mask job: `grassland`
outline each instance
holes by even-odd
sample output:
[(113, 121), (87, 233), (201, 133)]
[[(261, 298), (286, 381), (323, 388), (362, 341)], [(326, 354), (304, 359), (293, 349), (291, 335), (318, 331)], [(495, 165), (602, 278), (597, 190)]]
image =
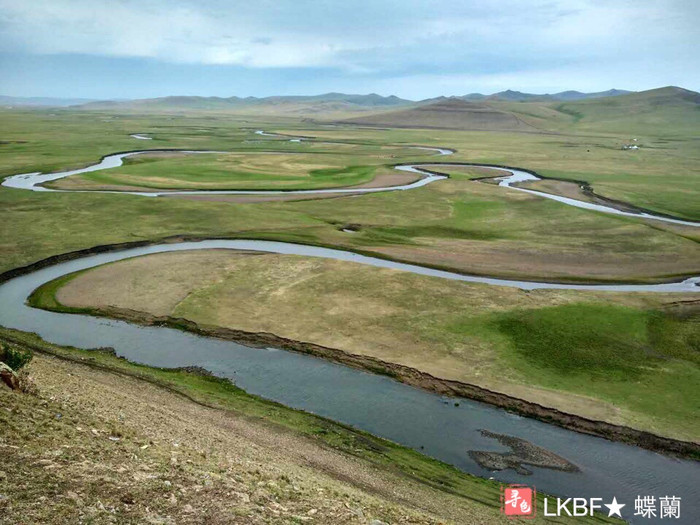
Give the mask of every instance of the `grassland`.
[[(505, 165), (527, 168), (549, 177), (589, 181), (597, 194), (627, 202), (659, 212), (695, 220), (700, 220), (700, 189), (698, 166), (700, 159), (700, 131), (683, 137), (678, 134), (659, 135), (650, 127), (645, 134), (641, 134), (573, 133), (567, 130), (560, 133), (483, 133), (467, 131), (462, 132), (439, 130), (394, 130), (390, 132), (393, 140), (410, 140), (415, 143), (441, 144), (458, 149), (455, 155), (443, 160)], [(640, 150), (622, 150), (623, 145), (632, 143), (631, 137), (637, 138)], [(314, 133), (322, 137), (332, 136), (330, 131)], [(390, 133), (377, 130), (374, 134)], [(360, 136), (357, 131), (349, 137)], [(372, 131), (362, 130), (366, 135)]]
[[(288, 152), (214, 153), (209, 154), (155, 153), (128, 157), (122, 167), (76, 175), (49, 183), (49, 187), (63, 189), (111, 189), (128, 188), (225, 190), (230, 189), (276, 190), (283, 189), (313, 189), (360, 185), (371, 181), (381, 174), (393, 175), (391, 164), (402, 158), (415, 158), (421, 154), (407, 148), (358, 145), (303, 145), (298, 151)], [(347, 165), (348, 159), (363, 161), (365, 165)]]
[[(697, 273), (700, 248), (691, 238), (631, 220), (624, 220), (584, 211), (483, 184), (458, 180), (442, 182), (419, 190), (379, 195), (287, 203), (239, 204), (178, 199), (149, 199), (125, 195), (45, 194), (15, 190), (0, 190), (4, 227), (0, 232), (0, 244), (4, 256), (0, 264), (3, 271), (55, 254), (97, 245), (181, 235), (267, 238), (340, 246), (401, 259), (452, 268), (469, 273), (566, 280), (653, 280)], [(360, 224), (359, 233), (349, 234), (339, 231), (344, 224)]]
[[(700, 321), (695, 296), (517, 290), (445, 281), (345, 263), (269, 255), (237, 256), (225, 251), (149, 257), (103, 267), (44, 287), (33, 299), (39, 305), (114, 314), (127, 309), (255, 332), (264, 331), (409, 366), (443, 377), (473, 383), (561, 410), (698, 442)], [(184, 524), (208, 518), (251, 523), (342, 519), (352, 521), (499, 523), (497, 484), (464, 474), (414, 452), (332, 422), (263, 401), (213, 377), (137, 366), (105, 353), (59, 348), (27, 335), (0, 328), (0, 336), (61, 358), (38, 357), (31, 369), (42, 394), (37, 398), (1, 392), (3, 444), (8, 444), (0, 475), (0, 512), (21, 521), (101, 520), (114, 513), (136, 522), (169, 517)], [(47, 172), (86, 166), (111, 153), (145, 148), (236, 151), (236, 155), (177, 157), (154, 155), (134, 158), (120, 169), (60, 181), (82, 187), (227, 188), (286, 188), (360, 184), (378, 180), (393, 163), (444, 160), (519, 166), (565, 180), (588, 180), (597, 193), (675, 216), (700, 220), (700, 140), (696, 113), (667, 92), (647, 100), (627, 99), (613, 105), (498, 103), (491, 107), (504, 124), (516, 115), (519, 131), (482, 132), (436, 129), (370, 129), (281, 117), (192, 111), (154, 113), (58, 110), (0, 110), (0, 176), (37, 171)], [(0, 187), (0, 273), (60, 253), (107, 244), (178, 236), (276, 239), (339, 247), (471, 273), (564, 281), (651, 281), (700, 274), (699, 230), (595, 213), (471, 180), (483, 175), (478, 170), (443, 167), (452, 178), (415, 191), (288, 202), (207, 201), (175, 197), (151, 199), (125, 195), (26, 192)], [(353, 144), (311, 144), (255, 135), (257, 128)], [(458, 150), (450, 159), (439, 159), (407, 145), (434, 145)], [(633, 137), (641, 147), (636, 151), (621, 150)], [(133, 140), (130, 133), (145, 133), (154, 140)], [(356, 234), (340, 231), (351, 224)]]
[[(474, 182), (453, 172), (453, 179), (408, 192), (303, 202), (240, 204), (179, 199), (144, 199), (140, 197), (84, 194), (47, 194), (0, 188), (4, 227), (0, 232), (3, 257), (0, 268), (6, 270), (54, 254), (101, 244), (185, 234), (204, 236), (262, 237), (347, 247), (472, 273), (566, 280), (651, 280), (698, 273), (698, 229), (666, 226), (590, 212)], [(679, 141), (662, 151), (649, 149), (632, 153), (616, 149), (620, 139), (531, 134), (397, 130), (313, 129), (287, 121), (252, 123), (211, 115), (137, 117), (64, 111), (51, 116), (46, 112), (3, 112), (3, 121), (7, 123), (0, 173), (51, 171), (89, 164), (111, 152), (143, 147), (145, 142), (129, 138), (128, 133), (138, 131), (153, 135), (153, 148), (231, 149), (297, 151), (308, 146), (281, 139), (261, 139), (252, 132), (259, 127), (354, 142), (376, 151), (385, 143), (439, 145), (457, 148), (456, 160), (517, 165), (558, 173), (567, 166), (569, 177), (591, 179), (616, 168), (648, 177), (647, 199), (663, 194), (664, 172), (673, 169), (686, 177), (690, 207), (696, 206), (694, 198), (692, 141)], [(433, 157), (411, 149), (400, 161), (424, 161)], [(368, 165), (365, 153), (347, 156), (347, 166)], [(356, 146), (315, 146), (337, 155)], [(345, 224), (361, 225), (358, 233), (350, 235), (338, 231)], [(166, 166), (175, 159), (163, 159)], [(680, 215), (680, 208), (668, 210)]]
[(350, 263), (279, 255), (250, 255), (222, 250), (159, 254), (118, 262), (49, 283), (32, 296), (32, 305), (46, 308), (113, 315), (120, 312), (189, 319), (201, 326), (218, 326), (256, 333), (267, 332), (419, 369), (441, 378), (466, 382), (587, 417), (633, 427), (684, 440), (700, 440), (700, 427), (692, 416), (698, 410), (697, 389), (700, 384), (700, 311), (697, 306), (669, 306), (684, 295), (595, 293), (549, 290), (530, 292), (450, 281)]
[[(257, 279), (277, 281), (262, 298), (272, 306), (258, 315), (264, 326), (252, 326), (233, 308), (225, 318), (205, 298), (226, 296), (203, 282), (201, 310), (192, 303), (168, 304), (164, 312), (255, 331), (262, 330), (358, 352), (373, 350), (379, 357), (479, 384), (486, 384), (572, 412), (591, 414), (658, 432), (697, 439), (697, 430), (687, 416), (697, 410), (697, 367), (692, 354), (681, 350), (696, 345), (696, 314), (679, 318), (663, 305), (680, 297), (600, 296), (569, 292), (529, 293), (466, 285), (439, 286), (388, 275), (318, 270), (319, 275), (292, 289), (282, 288), (280, 277), (299, 268), (275, 264), (276, 277), (250, 267), (244, 270)], [(471, 180), (484, 174), (445, 166), (452, 178), (412, 191), (293, 202), (238, 203), (173, 197), (150, 199), (127, 195), (51, 194), (1, 188), (0, 272), (53, 255), (105, 244), (179, 236), (275, 239), (341, 247), (474, 274), (568, 281), (652, 281), (700, 274), (699, 228), (682, 227), (591, 212)], [(202, 112), (137, 115), (126, 113), (55, 111), (0, 111), (3, 124), (0, 175), (74, 168), (91, 164), (105, 154), (142, 148), (236, 150), (246, 159), (244, 169), (227, 156), (186, 158), (145, 157), (112, 173), (100, 172), (98, 184), (188, 185), (205, 183), (247, 185), (321, 184), (310, 174), (315, 170), (371, 167), (374, 172), (333, 172), (330, 178), (350, 177), (341, 183), (375, 180), (390, 163), (439, 160), (406, 145), (434, 145), (458, 150), (449, 160), (519, 166), (564, 179), (589, 181), (598, 193), (657, 211), (691, 219), (700, 219), (699, 140), (697, 132), (643, 124), (650, 113), (628, 129), (594, 128), (596, 107), (578, 117), (548, 106), (522, 104), (520, 116), (538, 130), (525, 132), (483, 132), (428, 129), (366, 129), (276, 117), (258, 118)], [(255, 135), (256, 128), (354, 143), (349, 145), (297, 143)], [(576, 358), (594, 363), (589, 374), (574, 374), (558, 362), (577, 348)], [(253, 301), (257, 282), (227, 276), (231, 289)], [(328, 315), (327, 325), (308, 323), (295, 326), (291, 318), (309, 319), (311, 313)], [(271, 161), (261, 151), (274, 151), (289, 162), (278, 170)], [(337, 294), (340, 306), (318, 301), (326, 309), (315, 310), (316, 299)], [(642, 147), (635, 152), (620, 149), (633, 135)], [(129, 133), (147, 133), (153, 141), (135, 141)], [(197, 298), (197, 281), (186, 281)], [(344, 225), (353, 225), (355, 233), (341, 232)], [(376, 290), (386, 290), (390, 298), (377, 297)], [(533, 348), (523, 336), (532, 331)], [(410, 328), (403, 337), (396, 327)], [(138, 304), (146, 312), (154, 305)], [(285, 289), (280, 298), (271, 291)], [(358, 285), (357, 297), (348, 292)]]

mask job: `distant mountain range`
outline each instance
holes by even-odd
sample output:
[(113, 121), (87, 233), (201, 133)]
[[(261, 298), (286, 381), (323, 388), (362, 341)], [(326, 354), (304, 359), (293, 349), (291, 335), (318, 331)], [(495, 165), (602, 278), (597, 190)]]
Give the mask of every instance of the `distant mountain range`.
[(226, 98), (218, 97), (183, 96), (172, 96), (156, 98), (120, 101), (95, 101), (77, 106), (81, 109), (139, 109), (143, 108), (154, 109), (230, 109), (253, 108), (264, 106), (270, 108), (312, 106), (324, 107), (329, 110), (337, 110), (357, 108), (377, 108), (399, 106), (413, 104), (415, 102), (394, 96), (382, 96), (374, 93), (365, 95), (334, 93), (329, 93), (320, 95), (306, 96), (273, 96), (261, 98), (255, 97), (247, 97), (243, 98), (234, 96)]
[[(430, 112), (417, 112), (399, 116), (396, 125), (406, 125), (415, 117), (417, 121), (437, 125), (433, 118), (441, 114), (445, 118), (450, 109), (455, 111), (449, 118), (453, 120), (456, 114), (461, 114), (459, 122), (455, 121), (450, 127), (471, 129), (475, 126), (479, 129), (488, 121), (490, 127), (522, 129), (525, 119), (513, 103), (528, 103), (548, 105), (558, 104), (557, 110), (572, 104), (626, 100), (625, 104), (647, 104), (653, 99), (665, 104), (670, 100), (695, 101), (700, 95), (694, 92), (675, 87), (667, 87), (649, 91), (635, 92), (616, 89), (601, 92), (587, 93), (576, 91), (567, 91), (551, 94), (534, 94), (508, 90), (489, 95), (474, 93), (461, 96), (439, 97), (418, 102), (393, 96), (332, 93), (308, 96), (230, 97), (173, 96), (131, 100), (106, 100), (68, 99), (48, 97), (33, 97), (29, 98), (0, 96), (0, 106), (25, 107), (67, 107), (88, 110), (162, 111), (213, 110), (246, 113), (305, 116), (322, 115), (341, 119), (356, 116), (364, 122), (378, 124), (379, 120), (362, 116), (401, 110), (412, 110), (431, 105)], [(518, 114), (518, 124), (512, 121), (512, 114)], [(452, 102), (460, 102), (473, 105), (465, 106)]]
[(658, 132), (696, 136), (700, 122), (700, 93), (673, 86), (644, 91), (632, 92), (615, 89), (603, 92), (587, 93), (572, 91), (540, 95), (507, 90), (489, 95), (471, 94), (455, 97), (439, 97), (418, 102), (391, 96), (332, 93), (311, 96), (233, 97), (174, 96), (137, 100), (85, 101), (78, 99), (0, 97), (0, 105), (21, 107), (38, 106), (69, 107), (82, 110), (120, 111), (137, 113), (158, 112), (216, 111), (247, 116), (284, 116), (315, 119), (344, 124), (393, 128), (425, 128), (473, 131), (501, 131), (534, 132), (576, 129), (636, 135), (638, 131), (653, 127)]
[(78, 98), (66, 98), (44, 97), (22, 97), (4, 96), (0, 95), (0, 106), (38, 106), (59, 107), (63, 107), (79, 105), (94, 101), (94, 99)]
[(594, 98), (598, 98), (623, 95), (632, 93), (632, 91), (613, 89), (601, 92), (586, 93), (578, 91), (569, 90), (553, 94), (533, 94), (510, 90), (500, 92), (490, 95), (485, 95), (478, 93), (474, 93), (458, 97), (463, 100), (473, 101), (494, 100), (515, 101), (519, 102), (528, 101), (573, 101)]
[(155, 98), (126, 100), (100, 100), (75, 98), (25, 97), (0, 96), (0, 105), (11, 106), (38, 106), (61, 107), (75, 106), (81, 109), (211, 109), (234, 109), (261, 106), (307, 106), (317, 105), (328, 110), (336, 110), (386, 108), (432, 103), (450, 99), (459, 99), (469, 101), (486, 101), (491, 100), (514, 101), (571, 101), (620, 95), (631, 93), (630, 91), (612, 89), (604, 92), (586, 93), (575, 91), (566, 91), (554, 94), (534, 94), (508, 90), (488, 95), (476, 93), (453, 97), (438, 97), (417, 102), (395, 96), (382, 96), (375, 93), (365, 95), (336, 93), (330, 93), (308, 96), (232, 97), (173, 96)]
[[(564, 129), (573, 125), (581, 129), (591, 125), (594, 129), (627, 132), (641, 125), (650, 125), (677, 133), (686, 130), (696, 130), (700, 121), (697, 111), (700, 107), (700, 94), (686, 89), (672, 86), (639, 92), (620, 93), (618, 89), (603, 96), (579, 96), (584, 94), (559, 94), (523, 99), (526, 94), (509, 91), (489, 96), (443, 97), (422, 103), (378, 112), (370, 112), (342, 120), (348, 124), (397, 128), (431, 128), (480, 131), (532, 131), (540, 129)], [(555, 96), (572, 97), (555, 99)], [(525, 103), (512, 104), (513, 101)]]
[(335, 92), (310, 96), (292, 96), (248, 97), (243, 98), (234, 96), (228, 98), (191, 96), (174, 96), (146, 99), (119, 101), (96, 101), (80, 105), (84, 109), (138, 108), (148, 106), (154, 108), (177, 107), (207, 109), (230, 109), (260, 106), (305, 106), (323, 104), (337, 110), (348, 109), (395, 107), (438, 102), (442, 100), (457, 99), (472, 101), (498, 100), (509, 101), (569, 101), (620, 95), (631, 93), (631, 91), (612, 89), (607, 91), (594, 93), (584, 93), (577, 91), (569, 91), (553, 94), (538, 95), (509, 90), (489, 95), (475, 93), (456, 97), (439, 97), (418, 102), (393, 96), (382, 96), (375, 93), (364, 95), (336, 93)]
[[(347, 94), (331, 92), (325, 94), (310, 96), (274, 96), (262, 98), (250, 97), (243, 99), (238, 99), (239, 101), (250, 104), (263, 104), (309, 102), (344, 102), (357, 105), (374, 107), (381, 106), (396, 106), (414, 103), (407, 99), (403, 99), (393, 95), (389, 96), (383, 96), (373, 93), (366, 95)], [(233, 97), (229, 101), (237, 97)]]

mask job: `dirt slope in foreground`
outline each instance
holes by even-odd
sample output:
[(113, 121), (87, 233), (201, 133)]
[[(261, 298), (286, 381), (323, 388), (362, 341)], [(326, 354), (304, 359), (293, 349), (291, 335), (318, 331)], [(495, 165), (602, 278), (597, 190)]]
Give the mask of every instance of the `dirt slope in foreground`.
[(0, 515), (11, 523), (127, 523), (373, 523), (375, 519), (387, 523), (503, 523), (498, 512), (423, 486), (269, 423), (201, 406), (175, 394), (136, 379), (37, 355), (30, 368), (41, 393), (36, 397), (0, 388)]

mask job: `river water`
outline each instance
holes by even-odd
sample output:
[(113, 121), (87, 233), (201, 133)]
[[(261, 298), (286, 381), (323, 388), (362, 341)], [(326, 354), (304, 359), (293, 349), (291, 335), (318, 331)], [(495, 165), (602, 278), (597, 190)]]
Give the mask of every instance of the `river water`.
[[(554, 495), (584, 497), (603, 497), (606, 503), (614, 497), (626, 505), (622, 515), (636, 523), (650, 523), (654, 521), (632, 517), (634, 499), (638, 496), (681, 496), (682, 519), (676, 523), (694, 523), (700, 509), (696, 502), (700, 499), (700, 466), (696, 462), (675, 459), (631, 446), (577, 433), (465, 399), (450, 399), (399, 383), (387, 377), (371, 374), (306, 355), (275, 349), (251, 348), (229, 341), (199, 336), (164, 327), (144, 327), (119, 321), (80, 315), (54, 313), (28, 307), (25, 302), (29, 294), (43, 283), (71, 272), (130, 257), (160, 252), (212, 248), (248, 249), (313, 256), (328, 256), (411, 271), (413, 267), (378, 259), (368, 262), (367, 258), (348, 252), (266, 241), (204, 241), (137, 248), (91, 256), (53, 266), (10, 280), (0, 286), (0, 325), (37, 333), (48, 342), (85, 348), (113, 347), (119, 355), (135, 362), (162, 367), (200, 366), (221, 377), (229, 378), (248, 392), (345, 423), (410, 447), (451, 464), (466, 472), (507, 482), (524, 483)], [(520, 475), (511, 470), (492, 472), (481, 467), (468, 456), (468, 450), (508, 451), (506, 447), (479, 433), (481, 429), (522, 438), (562, 456), (579, 467), (581, 472), (571, 473), (531, 467), (532, 476)], [(441, 272), (437, 277), (452, 278)]]
[[(636, 285), (580, 285), (509, 280), (465, 275), (359, 255), (351, 252), (269, 241), (215, 240), (194, 243), (167, 244), (92, 256), (46, 268), (0, 285), (0, 325), (37, 333), (47, 341), (84, 348), (113, 347), (119, 355), (135, 362), (164, 367), (200, 366), (221, 377), (229, 378), (248, 392), (348, 424), (415, 449), (449, 463), (469, 473), (506, 482), (524, 483), (558, 496), (601, 497), (607, 502), (614, 497), (626, 505), (622, 515), (636, 523), (651, 523), (655, 520), (632, 517), (635, 496), (678, 496), (682, 497), (681, 523), (697, 523), (700, 494), (700, 466), (694, 462), (674, 459), (635, 447), (580, 434), (531, 419), (519, 417), (490, 406), (463, 399), (458, 402), (396, 382), (387, 377), (370, 374), (313, 357), (282, 350), (251, 348), (228, 341), (203, 337), (164, 327), (143, 327), (113, 320), (49, 312), (30, 308), (24, 303), (29, 294), (39, 285), (67, 273), (134, 256), (170, 251), (214, 248), (243, 249), (338, 259), (455, 280), (526, 289), (549, 288), (608, 291), (699, 292), (700, 276), (675, 283)], [(572, 473), (529, 467), (534, 473), (527, 477), (510, 470), (492, 473), (478, 465), (468, 456), (468, 450), (505, 451), (509, 449), (478, 432), (482, 429), (522, 438), (566, 458), (580, 468), (580, 472)], [(439, 169), (440, 163), (397, 165), (395, 169), (416, 173), (422, 177), (411, 184), (376, 188), (346, 188), (286, 191), (147, 191), (129, 192), (101, 191), (155, 197), (167, 194), (278, 194), (367, 193), (410, 190), (447, 178), (425, 170)], [(121, 166), (125, 157), (156, 150), (109, 154), (98, 163), (81, 169), (47, 174), (29, 172), (4, 179), (3, 186), (34, 191), (71, 191), (48, 189), (41, 184), (72, 175)], [(572, 206), (606, 213), (694, 226), (699, 223), (640, 213), (635, 213), (513, 186), (517, 182), (539, 178), (522, 170), (507, 168), (511, 175), (501, 178), (500, 186), (554, 200)], [(413, 146), (449, 156), (453, 150)], [(495, 166), (454, 163), (458, 165), (502, 169)], [(260, 130), (257, 135), (281, 137)], [(209, 151), (189, 151), (185, 153), (224, 153)], [(144, 140), (152, 138), (136, 134), (132, 137)], [(295, 142), (309, 139), (284, 137)]]
[[(441, 165), (428, 163), (395, 165), (394, 169), (419, 174), (421, 178), (409, 184), (369, 188), (336, 188), (309, 190), (221, 190), (129, 191), (91, 190), (58, 190), (45, 187), (45, 183), (73, 175), (122, 166), (124, 158), (145, 153), (163, 151), (176, 151), (154, 149), (113, 154), (103, 157), (99, 163), (81, 169), (45, 174), (37, 172), (14, 175), (3, 179), (2, 186), (35, 191), (72, 192), (122, 193), (150, 197), (156, 197), (175, 194), (182, 195), (228, 194), (237, 195), (326, 194), (361, 194), (415, 189), (437, 181), (446, 179), (447, 177), (422, 169), (429, 167), (435, 168)], [(616, 215), (640, 218), (694, 227), (700, 226), (700, 222), (677, 219), (644, 212), (623, 211), (615, 208), (515, 186), (517, 182), (542, 180), (535, 175), (527, 171), (483, 164), (465, 163), (450, 163), (454, 166), (475, 167), (508, 171), (512, 175), (501, 178), (500, 186), (550, 199), (572, 206)], [(325, 142), (305, 137), (294, 137), (258, 130), (254, 133), (261, 136), (281, 138), (290, 142), (313, 142), (319, 144), (342, 144), (342, 142)], [(407, 145), (408, 148), (431, 151), (440, 156), (454, 155), (454, 150), (445, 148)], [(231, 153), (226, 151), (203, 150), (192, 151), (178, 150), (188, 154), (203, 153)], [(153, 139), (141, 134), (132, 134), (131, 137), (144, 140)], [(275, 152), (257, 152), (270, 154)]]

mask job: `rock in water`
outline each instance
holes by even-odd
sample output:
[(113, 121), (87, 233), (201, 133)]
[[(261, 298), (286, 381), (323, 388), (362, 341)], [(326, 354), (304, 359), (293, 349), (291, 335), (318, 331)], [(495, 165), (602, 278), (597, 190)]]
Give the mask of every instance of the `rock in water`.
[(491, 470), (502, 470), (511, 468), (521, 475), (529, 475), (533, 473), (523, 466), (527, 465), (569, 472), (579, 472), (578, 467), (561, 456), (520, 438), (483, 430), (479, 430), (483, 436), (497, 440), (503, 445), (510, 448), (511, 452), (475, 451), (468, 451), (469, 456), (482, 467)]

